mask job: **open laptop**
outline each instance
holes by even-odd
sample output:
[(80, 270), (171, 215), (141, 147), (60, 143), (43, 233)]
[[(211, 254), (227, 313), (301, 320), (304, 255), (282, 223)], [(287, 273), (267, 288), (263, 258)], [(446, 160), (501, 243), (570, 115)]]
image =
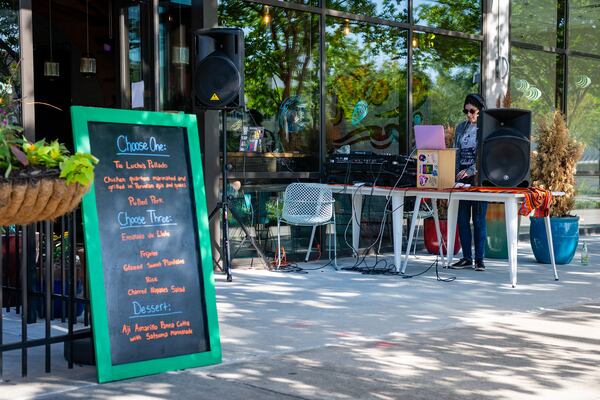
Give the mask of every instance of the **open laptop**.
[(441, 125), (414, 125), (416, 148), (419, 150), (431, 150), (446, 149), (445, 140), (444, 127)]

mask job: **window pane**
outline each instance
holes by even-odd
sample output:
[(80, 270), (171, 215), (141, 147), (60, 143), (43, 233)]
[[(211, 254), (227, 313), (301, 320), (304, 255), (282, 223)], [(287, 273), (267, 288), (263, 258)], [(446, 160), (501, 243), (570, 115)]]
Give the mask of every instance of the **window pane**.
[(413, 5), (413, 19), (415, 24), (475, 34), (481, 33), (482, 17), (482, 13), (481, 0), (414, 0)]
[(600, 3), (596, 0), (573, 0), (569, 2), (569, 45), (571, 49), (594, 54), (600, 54), (599, 27), (600, 29)]
[[(14, 120), (8, 122), (15, 124), (21, 124), (21, 108), (18, 101), (12, 102), (12, 99), (22, 99), (19, 69), (20, 52), (19, 41), (19, 2), (15, 0), (13, 1), (5, 1), (0, 4), (0, 40), (3, 44), (0, 48), (0, 81), (2, 84), (0, 91), (1, 105), (3, 110), (9, 112), (11, 116)], [(11, 105), (7, 107), (8, 103), (12, 103)]]
[[(577, 173), (584, 176), (578, 176), (578, 194), (582, 195), (599, 194), (600, 152), (600, 85), (598, 72), (600, 68), (600, 61), (596, 60), (577, 57), (569, 57), (568, 95), (567, 104), (568, 126), (572, 135), (584, 143), (586, 147), (582, 158), (577, 167)], [(595, 205), (599, 204), (596, 199)]]
[(140, 6), (132, 6), (128, 8), (127, 21), (128, 30), (129, 56), (129, 76), (130, 82), (138, 82), (142, 80), (142, 58), (141, 35), (141, 23)]
[[(245, 35), (245, 88), (246, 106), (249, 111), (246, 115), (230, 114), (228, 151), (232, 152), (230, 158), (236, 170), (277, 172), (302, 171), (319, 171), (319, 134), (320, 130), (319, 67), (318, 45), (319, 41), (319, 16), (313, 14), (267, 6), (235, 0), (220, 3), (220, 26), (243, 27)], [(250, 132), (243, 127), (261, 127), (263, 131)]]
[(326, 79), (327, 91), (327, 151), (331, 152), (344, 145), (349, 145), (352, 150), (365, 150), (395, 154), (406, 153), (406, 122), (405, 118), (406, 102), (406, 33), (397, 28), (356, 23), (351, 23), (342, 19), (327, 18), (327, 75)]
[(547, 117), (551, 115), (555, 109), (556, 101), (556, 89), (557, 61), (558, 57), (556, 54), (511, 47), (511, 70), (510, 85), (511, 107), (531, 110), (533, 114), (534, 128), (536, 127), (535, 120), (539, 117)]
[(413, 124), (441, 124), (453, 128), (465, 118), (462, 112), (465, 96), (469, 93), (479, 93), (480, 87), (480, 43), (473, 41), (432, 34), (416, 33), (411, 44), (414, 52), (414, 62), (412, 87), (413, 103)]
[(517, 1), (511, 2), (511, 40), (525, 42), (547, 46), (556, 46), (557, 42), (557, 17), (558, 13), (557, 6), (557, 0), (532, 0), (528, 1)]
[(189, 31), (191, 19), (191, 0), (186, 2), (161, 2), (159, 9), (159, 56), (160, 82), (159, 98), (161, 110), (176, 110), (192, 112), (191, 86), (190, 43)]
[(352, 0), (348, 1), (342, 0), (327, 0), (327, 7), (337, 10), (363, 15), (378, 17), (401, 22), (408, 22), (407, 0), (378, 0), (364, 1)]

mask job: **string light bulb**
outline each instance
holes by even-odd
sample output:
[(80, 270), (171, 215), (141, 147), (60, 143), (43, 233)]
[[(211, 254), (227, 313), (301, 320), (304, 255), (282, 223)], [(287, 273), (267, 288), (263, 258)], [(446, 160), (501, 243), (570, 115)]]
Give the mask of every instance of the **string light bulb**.
[(270, 24), (271, 20), (270, 10), (270, 6), (266, 5), (264, 6), (263, 19), (263, 23), (266, 25)]
[(416, 37), (413, 37), (411, 42), (412, 48), (417, 48), (418, 46), (418, 41)]
[(345, 25), (343, 31), (344, 35), (349, 35), (351, 31), (350, 30), (349, 19), (345, 19)]

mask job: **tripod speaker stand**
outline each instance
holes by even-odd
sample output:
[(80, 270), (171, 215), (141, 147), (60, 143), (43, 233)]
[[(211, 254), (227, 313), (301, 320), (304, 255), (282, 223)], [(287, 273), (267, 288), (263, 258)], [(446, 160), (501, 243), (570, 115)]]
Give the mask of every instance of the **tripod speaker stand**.
[(243, 223), (235, 210), (230, 208), (230, 199), (227, 193), (228, 175), (228, 171), (230, 167), (227, 162), (227, 147), (226, 110), (222, 110), (221, 115), (222, 119), (221, 124), (222, 130), (221, 134), (222, 142), (222, 162), (221, 169), (222, 187), (221, 200), (211, 212), (208, 219), (211, 220), (221, 211), (221, 255), (223, 265), (222, 270), (226, 273), (227, 281), (232, 282), (230, 245), (229, 234), (229, 213), (234, 218), (244, 233), (245, 237), (243, 241), (249, 240), (252, 245), (266, 265), (269, 266), (268, 259), (256, 242), (254, 237), (250, 233), (248, 229)]

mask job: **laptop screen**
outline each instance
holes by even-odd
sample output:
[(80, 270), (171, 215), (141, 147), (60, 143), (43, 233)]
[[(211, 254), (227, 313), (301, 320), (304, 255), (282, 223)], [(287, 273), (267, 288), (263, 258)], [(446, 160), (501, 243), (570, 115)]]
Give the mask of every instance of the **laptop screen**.
[(415, 125), (414, 128), (415, 132), (415, 136), (416, 148), (420, 150), (429, 150), (446, 149), (445, 140), (444, 127), (441, 125)]

